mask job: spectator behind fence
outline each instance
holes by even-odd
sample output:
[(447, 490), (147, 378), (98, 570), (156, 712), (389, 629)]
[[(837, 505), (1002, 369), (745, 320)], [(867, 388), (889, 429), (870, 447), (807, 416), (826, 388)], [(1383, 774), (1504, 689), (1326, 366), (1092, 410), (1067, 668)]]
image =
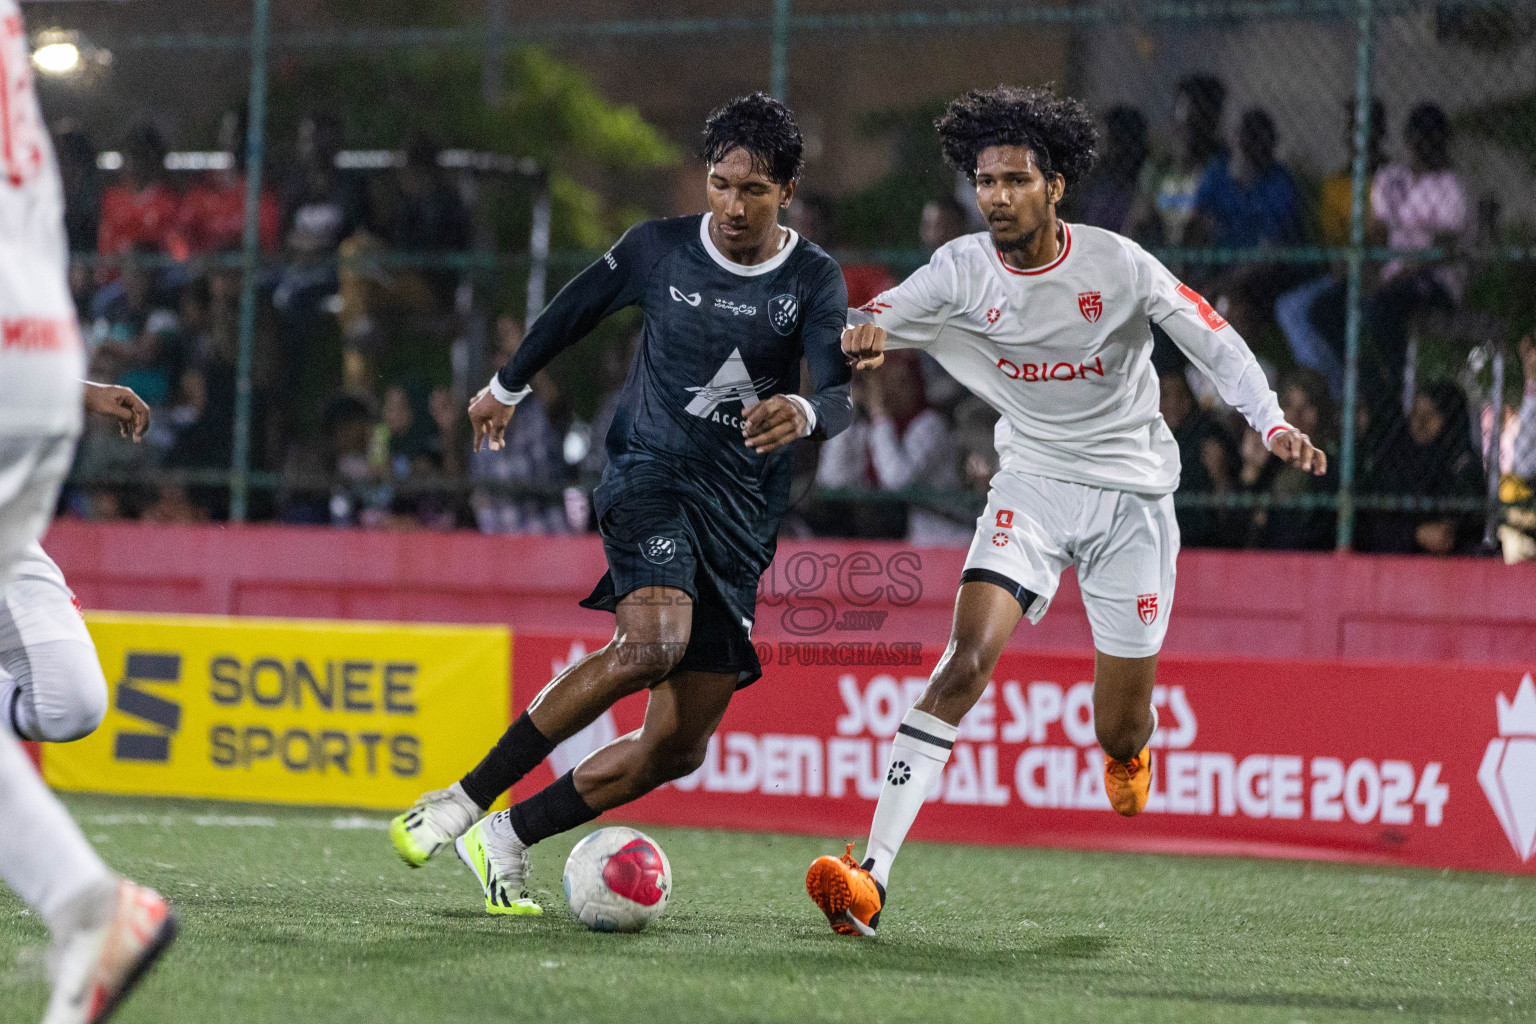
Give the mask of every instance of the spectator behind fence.
[[(515, 534), (520, 533), (552, 534), (569, 532), (562, 496), (546, 493), (531, 495), (517, 491), (535, 488), (549, 492), (563, 482), (564, 468), (561, 438), (550, 422), (548, 407), (558, 400), (558, 392), (547, 372), (542, 372), (533, 379), (531, 393), (519, 403), (505, 430), (505, 443), (499, 452), (486, 447), (470, 455), (470, 477), (478, 485), (470, 497), (476, 523), (481, 533)], [(498, 370), (512, 359), (524, 338), (517, 320), (505, 315), (498, 320), (498, 352), (494, 368)]]
[[(1275, 317), (1298, 364), (1319, 372), (1326, 383), (1333, 401), (1342, 400), (1344, 371), (1343, 358), (1344, 325), (1346, 314), (1346, 283), (1342, 266), (1336, 264), (1322, 274), (1282, 294), (1275, 303)], [(1318, 209), (1318, 238), (1325, 247), (1340, 248), (1350, 244), (1353, 194), (1353, 161), (1323, 178)], [(1382, 162), (1382, 148), (1386, 135), (1385, 110), (1380, 100), (1371, 100), (1370, 133), (1367, 151), (1367, 176), (1374, 176)], [(1368, 194), (1366, 202), (1365, 244), (1378, 245), (1386, 243), (1385, 230), (1372, 212)], [(1345, 136), (1346, 151), (1354, 152), (1354, 103), (1346, 103)]]
[[(1486, 490), (1479, 453), (1474, 449), (1466, 397), (1454, 382), (1443, 380), (1429, 383), (1416, 395), (1409, 416), (1394, 423), (1383, 444), (1373, 455), (1361, 491), (1373, 497), (1433, 499), (1476, 499)], [(1445, 555), (1471, 551), (1481, 536), (1480, 516), (1476, 512), (1448, 511), (1364, 511), (1359, 514), (1356, 548), (1362, 551), (1386, 553), (1422, 553)]]
[(1536, 487), (1536, 334), (1528, 334), (1519, 341), (1518, 351), (1524, 375), (1524, 387), (1523, 398), (1519, 411), (1519, 428), (1514, 442), (1511, 473), (1531, 487)]
[(967, 233), (967, 212), (955, 196), (943, 196), (930, 199), (924, 204), (920, 216), (918, 236), (921, 247), (927, 253), (931, 254), (946, 243)]
[(1185, 245), (1185, 230), (1195, 210), (1194, 201), (1200, 182), (1213, 161), (1227, 152), (1219, 132), (1227, 90), (1221, 80), (1208, 74), (1195, 74), (1181, 79), (1176, 87), (1173, 116), (1178, 138), (1178, 150), (1173, 160), (1149, 175), (1132, 224), (1132, 236), (1148, 244)]
[(425, 383), (415, 379), (387, 388), (381, 410), (383, 428), (387, 431), (390, 471), (399, 491), (392, 503), (393, 527), (399, 529), (422, 527), (441, 530), (453, 529), (457, 524), (458, 493), (452, 489), (426, 490), (421, 486), (431, 480), (457, 477), (459, 470), (459, 453), (456, 439), (460, 410), (446, 389), (429, 389)]
[(1119, 233), (1128, 233), (1132, 224), (1132, 215), (1139, 195), (1145, 187), (1142, 178), (1149, 150), (1147, 123), (1140, 110), (1129, 106), (1115, 106), (1105, 113), (1101, 152), (1089, 176), (1064, 198), (1072, 219)]
[(1521, 338), (1518, 350), (1524, 374), (1524, 396), (1517, 415), (1518, 421), (1515, 436), (1510, 448), (1508, 464), (1500, 482), (1500, 500), (1503, 505), (1503, 521), (1497, 531), (1505, 561), (1509, 564), (1536, 559), (1536, 333)]
[[(1373, 212), (1387, 228), (1389, 246), (1396, 248), (1459, 247), (1474, 227), (1472, 202), (1462, 176), (1453, 168), (1450, 155), (1451, 125), (1443, 109), (1432, 103), (1423, 103), (1411, 110), (1403, 133), (1409, 160), (1384, 166), (1374, 177), (1371, 198)], [(1468, 267), (1454, 254), (1430, 262), (1417, 257), (1398, 257), (1382, 269), (1382, 285), (1365, 306), (1365, 325), (1375, 347), (1375, 357), (1361, 384), (1374, 405), (1384, 409), (1395, 395), (1401, 394), (1410, 321), (1415, 315), (1428, 310), (1453, 308), (1461, 301), (1466, 285)]]
[(92, 372), (133, 389), (152, 407), (164, 404), (181, 369), (183, 358), (177, 314), (157, 291), (158, 273), (148, 264), (156, 254), (148, 243), (138, 242), (127, 252), (129, 258), (118, 280), (104, 287), (98, 294), (88, 344), (92, 354)]
[(168, 148), (158, 128), (145, 119), (129, 128), (121, 149), (123, 161), (120, 178), (102, 192), (97, 249), (102, 256), (122, 256), (137, 248), (152, 253), (166, 254), (180, 260), (188, 255), (184, 240), (179, 237), (180, 200), (165, 180), (165, 160)]
[[(1182, 364), (1164, 369), (1160, 375), (1160, 411), (1179, 448), (1181, 468), (1179, 490), (1181, 494), (1208, 497), (1229, 494), (1233, 489), (1233, 467), (1235, 459), (1230, 442), (1215, 419), (1197, 403)], [(1182, 544), (1190, 547), (1219, 546), (1225, 542), (1224, 524), (1230, 518), (1219, 508), (1184, 504), (1175, 508)]]
[(1232, 248), (1296, 245), (1303, 240), (1304, 218), (1299, 189), (1289, 170), (1274, 156), (1278, 137), (1273, 119), (1263, 108), (1251, 108), (1242, 114), (1235, 153), (1214, 158), (1201, 178), (1193, 200), (1193, 215), (1185, 240)]
[(96, 250), (99, 238), (100, 209), (102, 199), (96, 149), (84, 130), (66, 126), (55, 135), (54, 143), (63, 190), (65, 208), (64, 219), (67, 242), (71, 253), (89, 253)]
[[(823, 444), (816, 479), (820, 487), (898, 491), (914, 488), (929, 492), (928, 500), (959, 490), (959, 458), (943, 415), (927, 406), (920, 364), (914, 352), (888, 352), (882, 370), (855, 376), (854, 399), (857, 416), (848, 429)], [(969, 543), (973, 530), (970, 522), (963, 524), (923, 507), (922, 496), (908, 506), (906, 539), (918, 546), (951, 546)], [(874, 515), (880, 518), (880, 506), (870, 506)]]
[[(243, 248), (246, 157), (246, 115), (244, 107), (226, 111), (221, 119), (217, 143), (219, 150), (233, 154), (232, 168), (207, 171), (188, 188), (180, 203), (178, 230), (190, 255)], [(280, 241), (281, 212), (276, 192), (264, 186), (259, 199), (258, 238), (261, 251), (275, 253)]]
[[(398, 252), (435, 254), (460, 253), (468, 249), (471, 241), (471, 228), (469, 214), (459, 194), (437, 166), (439, 148), (433, 139), (420, 132), (411, 132), (404, 141), (405, 163), (395, 174), (390, 217), (384, 229), (385, 239)], [(414, 272), (427, 285), (439, 310), (450, 309), (458, 277), (456, 271), (440, 268), (425, 268)]]
[[(1244, 492), (1282, 502), (1328, 495), (1338, 490), (1335, 463), (1336, 415), (1326, 382), (1315, 370), (1297, 369), (1282, 378), (1278, 392), (1286, 421), (1311, 438), (1314, 445), (1330, 454), (1327, 474), (1319, 477), (1271, 458), (1262, 438), (1252, 428), (1244, 431), (1241, 450), (1242, 466), (1238, 477)], [(1335, 546), (1337, 513), (1329, 508), (1254, 508), (1241, 541), (1247, 547), (1283, 550), (1327, 550)]]

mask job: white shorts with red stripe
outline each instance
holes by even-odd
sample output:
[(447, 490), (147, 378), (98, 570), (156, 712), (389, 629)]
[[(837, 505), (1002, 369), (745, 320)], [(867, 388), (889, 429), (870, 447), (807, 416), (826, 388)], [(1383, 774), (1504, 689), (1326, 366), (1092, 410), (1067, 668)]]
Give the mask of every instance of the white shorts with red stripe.
[(1096, 649), (1112, 656), (1135, 658), (1157, 654), (1164, 639), (1174, 594), (1179, 537), (1171, 495), (1141, 494), (1046, 478), (1004, 467), (991, 481), (987, 508), (979, 519), (962, 579), (992, 582), (1016, 592), (1031, 623), (1039, 623), (1054, 598), (1062, 571), (1075, 566)]

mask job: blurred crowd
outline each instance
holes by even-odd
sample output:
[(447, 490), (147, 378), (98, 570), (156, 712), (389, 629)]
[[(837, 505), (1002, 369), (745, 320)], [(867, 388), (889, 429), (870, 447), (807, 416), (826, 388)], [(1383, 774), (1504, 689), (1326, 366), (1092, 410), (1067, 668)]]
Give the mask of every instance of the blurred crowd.
[[(440, 168), (436, 143), (422, 134), (400, 140), (401, 159), (369, 172), (337, 167), (344, 126), (318, 111), (299, 123), (286, 160), (269, 162), (259, 206), (259, 244), (266, 261), (256, 292), (251, 455), (268, 482), (255, 490), (254, 515), (291, 523), (512, 533), (577, 533), (592, 529), (588, 493), (603, 465), (603, 440), (631, 355), (632, 338), (603, 348), (587, 415), (546, 371), (514, 417), (504, 450), (471, 454), (462, 409), (475, 384), (511, 357), (523, 339), (519, 317), (487, 315), (444, 255), (466, 252), (479, 240), (473, 188)], [(1185, 546), (1326, 550), (1335, 546), (1346, 314), (1344, 261), (1267, 259), (1265, 250), (1308, 244), (1334, 251), (1351, 243), (1351, 167), (1311, 180), (1287, 167), (1273, 116), (1258, 106), (1229, 117), (1222, 81), (1197, 74), (1178, 83), (1172, 138), (1153, 140), (1143, 111), (1124, 105), (1103, 112), (1100, 163), (1065, 201), (1064, 217), (1121, 232), (1157, 251), (1251, 341), (1291, 421), (1332, 456), (1328, 475), (1316, 478), (1281, 465), (1168, 339), (1154, 329), (1163, 414), (1178, 441), (1183, 464), (1178, 516)], [(157, 411), (147, 445), (128, 446), (98, 427), (87, 433), (63, 512), (80, 516), (194, 523), (228, 516), (228, 491), (219, 477), (232, 460), (245, 191), (242, 115), (230, 112), (218, 142), (233, 164), (199, 172), (166, 171), (167, 145), (149, 120), (134, 124), (117, 144), (122, 165), (105, 173), (91, 139), (66, 128), (57, 137), (73, 252), (72, 284), (90, 348), (92, 378), (132, 385)], [(1466, 253), (1497, 214), (1481, 205), (1453, 158), (1451, 119), (1432, 102), (1396, 113), (1372, 105), (1365, 242), (1394, 249), (1439, 249), (1437, 258), (1406, 257), (1367, 263), (1357, 417), (1357, 549), (1389, 553), (1472, 554), (1485, 542), (1487, 496), (1503, 474), (1503, 501), (1533, 507), (1527, 537), (1536, 536), (1536, 341), (1522, 340), (1506, 372), (1524, 387), (1523, 403), (1479, 388), (1479, 343), (1462, 345), (1453, 368), (1425, 371), (1421, 335), (1455, 339), (1473, 268)], [(902, 538), (919, 545), (966, 545), (995, 464), (994, 413), (924, 356), (904, 351), (855, 381), (853, 428), (800, 458), (802, 494), (786, 526), (794, 534)], [(839, 246), (836, 202), (804, 191), (791, 208), (792, 225), (841, 257), (853, 305), (896, 283), (896, 270)], [(962, 189), (933, 195), (912, 227), (912, 242), (927, 252), (981, 226)], [(1341, 104), (1338, 131), (1352, 137), (1355, 111)]]

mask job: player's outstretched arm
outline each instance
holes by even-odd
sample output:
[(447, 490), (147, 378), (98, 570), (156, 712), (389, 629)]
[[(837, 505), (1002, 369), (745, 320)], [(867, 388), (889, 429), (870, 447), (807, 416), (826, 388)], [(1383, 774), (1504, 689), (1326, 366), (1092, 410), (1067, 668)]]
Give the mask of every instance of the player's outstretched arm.
[(84, 405), (87, 411), (111, 417), (118, 421), (121, 435), (126, 438), (130, 436), (135, 443), (141, 441), (150, 423), (151, 413), (150, 407), (130, 388), (118, 385), (106, 385), (84, 381)]
[(850, 326), (842, 333), (841, 346), (849, 365), (856, 370), (874, 370), (883, 364), (887, 333), (883, 328), (872, 323), (864, 323)]

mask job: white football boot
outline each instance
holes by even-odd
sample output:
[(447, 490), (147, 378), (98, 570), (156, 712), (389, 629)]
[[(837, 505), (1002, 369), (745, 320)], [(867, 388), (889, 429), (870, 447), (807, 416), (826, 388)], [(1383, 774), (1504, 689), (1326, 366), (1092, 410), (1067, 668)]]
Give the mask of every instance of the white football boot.
[(176, 937), (176, 921), (162, 897), (153, 890), (124, 879), (118, 881), (109, 912), (100, 913), (105, 923), (73, 929), (57, 938), (53, 952), (55, 986), (43, 1024), (99, 1024), (109, 1018)]

